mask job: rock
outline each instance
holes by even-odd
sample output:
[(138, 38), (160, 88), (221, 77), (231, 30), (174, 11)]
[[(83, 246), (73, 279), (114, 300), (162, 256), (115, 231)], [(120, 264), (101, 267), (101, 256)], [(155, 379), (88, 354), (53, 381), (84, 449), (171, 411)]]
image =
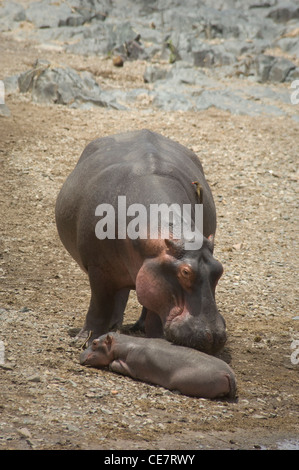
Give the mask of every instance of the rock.
[(71, 336), (73, 338), (77, 336), (81, 329), (81, 328), (72, 327), (68, 329), (68, 333), (70, 337)]
[[(206, 73), (205, 68), (194, 68), (188, 63), (180, 61), (172, 66), (165, 77), (167, 81), (171, 81), (172, 82), (170, 86), (176, 88), (180, 85), (198, 85), (199, 89), (197, 87), (197, 92), (203, 87), (207, 87), (207, 88), (219, 86), (219, 82)], [(166, 80), (165, 84), (166, 87)], [(186, 86), (185, 89), (186, 92)]]
[(281, 23), (287, 22), (290, 20), (299, 18), (299, 5), (295, 5), (294, 3), (284, 3), (279, 6), (273, 8), (268, 15), (268, 18), (270, 18), (277, 22), (283, 22)]
[(24, 427), (22, 428), (17, 429), (17, 430), (21, 437), (25, 438), (26, 439), (31, 439), (32, 437), (31, 432), (27, 429), (29, 428)]
[(261, 48), (262, 50), (265, 46), (264, 41), (257, 40), (253, 42), (254, 41), (247, 41), (236, 39), (227, 39), (223, 44), (223, 50), (233, 55), (234, 57), (243, 55), (247, 53), (257, 53)]
[(122, 67), (124, 63), (124, 62), (123, 58), (119, 55), (114, 57), (113, 58), (113, 65), (117, 67)]
[(208, 48), (204, 47), (200, 50), (196, 51), (193, 51), (194, 66), (199, 67), (208, 67), (210, 68), (216, 66), (220, 66), (233, 64), (236, 60), (235, 56), (231, 53), (227, 52), (223, 46), (224, 45), (217, 45)]
[(18, 22), (23, 21), (27, 18), (26, 17), (25, 11), (23, 6), (17, 3), (9, 1), (5, 1), (3, 5), (0, 9), (0, 18), (5, 18), (10, 17), (13, 21)]
[(12, 76), (4, 78), (3, 83), (4, 81), (5, 90), (5, 94), (8, 95), (13, 94), (19, 92), (18, 77), (20, 76), (17, 74)]
[(258, 56), (257, 57), (255, 62), (256, 66), (256, 73), (260, 82), (266, 82), (269, 78), (269, 76), (271, 68), (275, 61), (275, 59), (273, 56), (265, 55), (262, 54)]
[(296, 68), (295, 64), (289, 60), (283, 57), (276, 57), (262, 54), (257, 57), (256, 62), (256, 71), (259, 81), (264, 82), (268, 81), (277, 82), (284, 82), (291, 71)]
[(140, 40), (140, 35), (138, 35), (134, 40), (126, 41), (120, 46), (114, 48), (114, 52), (118, 53), (124, 56), (129, 60), (135, 60), (139, 59), (144, 60), (148, 57), (142, 46)]
[(11, 114), (9, 109), (7, 105), (5, 104), (0, 104), (0, 117), (10, 117)]
[(15, 365), (7, 362), (3, 364), (1, 363), (0, 362), (0, 367), (1, 369), (10, 371), (14, 369), (15, 366), (13, 366)]
[(214, 65), (215, 57), (214, 53), (212, 49), (204, 49), (206, 50), (194, 51), (193, 54), (194, 62), (194, 66), (199, 67), (211, 67)]
[(277, 90), (277, 87), (262, 85), (264, 86), (256, 86), (250, 87), (243, 89), (243, 93), (251, 99), (258, 100), (264, 100), (266, 99), (272, 102), (285, 103), (289, 104), (290, 100), (290, 95), (289, 90), (281, 89)]
[(298, 57), (299, 57), (299, 28), (298, 30), (298, 36), (296, 37), (284, 37), (280, 39), (276, 42), (277, 46), (281, 48), (284, 51), (290, 54), (292, 54)]
[(110, 11), (112, 6), (110, 0), (92, 0), (94, 1), (86, 0), (81, 0), (76, 8), (75, 7), (76, 12), (84, 18), (84, 22), (92, 22), (105, 21)]
[(39, 375), (33, 375), (29, 377), (26, 379), (30, 382), (38, 383), (41, 382), (41, 379)]
[(0, 31), (8, 31), (12, 29), (17, 22), (24, 21), (26, 18), (25, 10), (23, 6), (16, 3), (15, 2), (5, 1), (0, 8)]
[(299, 78), (299, 67), (295, 67), (297, 68), (292, 69), (287, 76), (286, 79), (287, 82), (291, 82), (295, 80), (298, 80)]
[(82, 25), (86, 22), (86, 18), (83, 16), (79, 14), (72, 14), (65, 19), (60, 20), (58, 26), (61, 27), (65, 26), (72, 27), (77, 27)]
[(269, 75), (269, 80), (275, 82), (284, 82), (286, 79), (291, 70), (295, 69), (296, 67), (294, 63), (293, 63), (289, 60), (285, 58), (281, 57), (282, 58), (277, 58), (271, 68)]
[(151, 83), (155, 82), (159, 80), (162, 80), (166, 78), (168, 71), (166, 68), (161, 68), (160, 66), (154, 65), (150, 65), (146, 67), (143, 78), (145, 83)]
[(241, 95), (228, 90), (204, 90), (196, 102), (196, 109), (203, 110), (213, 106), (220, 109), (231, 112), (233, 114), (256, 116), (264, 113), (276, 115), (283, 115), (284, 113), (277, 107), (272, 105), (260, 104), (242, 97)]
[(189, 97), (184, 95), (180, 93), (170, 92), (171, 91), (158, 90), (154, 95), (153, 101), (153, 105), (157, 107), (166, 111), (190, 111), (194, 109), (194, 107)]
[[(72, 16), (72, 10), (67, 2), (53, 2), (50, 0), (44, 0), (42, 1), (34, 2), (30, 4), (26, 11), (26, 16), (27, 20), (31, 22), (38, 28), (51, 28), (65, 25), (68, 18)], [(73, 4), (80, 3), (75, 1)]]
[(279, 47), (290, 55), (299, 56), (299, 39), (296, 24), (298, 5), (293, 2), (286, 3), (281, 0), (250, 0), (246, 1), (218, 0), (212, 2), (193, 0), (185, 4), (176, 0), (169, 0), (167, 8), (159, 2), (152, 2), (129, 0), (120, 3), (107, 0), (74, 0), (70, 2), (39, 0), (28, 4), (26, 9), (16, 3), (5, 1), (0, 9), (0, 31), (16, 27), (20, 21), (28, 20), (35, 26), (29, 31), (19, 27), (16, 34), (21, 38), (32, 39), (41, 43), (40, 47), (56, 47), (71, 53), (83, 55), (110, 56), (115, 67), (121, 67), (125, 61), (153, 59), (144, 72), (144, 82), (153, 84), (149, 90), (139, 89), (102, 91), (92, 76), (66, 67), (40, 61), (31, 69), (15, 78), (7, 78), (7, 93), (25, 92), (30, 93), (34, 101), (42, 103), (55, 103), (75, 107), (107, 106), (116, 109), (127, 109), (120, 103), (133, 103), (137, 100), (145, 106), (153, 105), (166, 110), (199, 110), (214, 106), (236, 114), (258, 115), (264, 112), (277, 115), (284, 113), (277, 105), (280, 100), (272, 96), (267, 85), (256, 93), (227, 88), (223, 90), (223, 80), (230, 79), (273, 84), (293, 81), (299, 77), (297, 63), (282, 57), (265, 54), (265, 50)]
[(25, 93), (31, 91), (33, 87), (34, 81), (43, 71), (51, 65), (49, 61), (41, 59), (38, 59), (35, 63), (33, 68), (26, 72), (22, 73), (18, 76), (18, 84), (20, 92)]
[[(76, 28), (76, 33), (72, 38), (72, 40), (79, 39), (75, 44), (67, 44), (65, 47), (68, 52), (84, 55), (105, 55), (113, 53), (132, 59), (145, 57), (145, 53), (141, 44), (139, 35), (132, 27), (131, 23), (129, 21), (115, 22), (111, 22), (99, 22), (92, 24), (87, 28)], [(74, 28), (58, 28), (64, 30), (65, 35), (65, 41), (70, 35), (70, 30)], [(54, 38), (58, 39), (57, 34)]]
[(21, 311), (19, 312), (26, 313), (30, 311), (31, 310), (27, 307), (25, 306), (19, 310)]
[(48, 104), (52, 103), (66, 105), (73, 107), (87, 106), (85, 105), (108, 107), (115, 109), (125, 109), (122, 105), (118, 104), (113, 96), (108, 93), (101, 90), (91, 73), (87, 72), (78, 73), (73, 69), (67, 66), (54, 66), (47, 61), (42, 61), (38, 60), (34, 68), (24, 73), (20, 74), (18, 82), (19, 86), (21, 92), (31, 92), (33, 101), (40, 103)]

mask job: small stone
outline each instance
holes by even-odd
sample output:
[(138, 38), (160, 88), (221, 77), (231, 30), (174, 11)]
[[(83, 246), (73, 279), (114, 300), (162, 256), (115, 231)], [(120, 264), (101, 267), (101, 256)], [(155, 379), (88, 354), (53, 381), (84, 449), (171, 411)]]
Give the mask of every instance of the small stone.
[(123, 58), (122, 57), (118, 55), (113, 58), (113, 65), (117, 67), (122, 67), (124, 64)]
[(27, 429), (29, 428), (23, 427), (25, 428), (21, 428), (17, 430), (18, 432), (21, 436), (22, 437), (27, 438), (25, 439), (30, 439), (32, 436), (29, 430)]
[(28, 377), (28, 381), (30, 382), (34, 382), (36, 383), (41, 382), (41, 380), (40, 376), (36, 375), (32, 375), (34, 376)]
[(9, 363), (4, 363), (6, 364), (0, 364), (0, 368), (4, 370), (13, 370), (14, 365)]
[(243, 245), (242, 243), (238, 243), (233, 245), (233, 249), (237, 251), (240, 251)]
[(81, 330), (80, 328), (72, 327), (68, 329), (68, 333), (70, 337), (75, 338)]
[(30, 311), (30, 309), (29, 308), (25, 306), (26, 307), (21, 308), (20, 311), (20, 312), (25, 313)]

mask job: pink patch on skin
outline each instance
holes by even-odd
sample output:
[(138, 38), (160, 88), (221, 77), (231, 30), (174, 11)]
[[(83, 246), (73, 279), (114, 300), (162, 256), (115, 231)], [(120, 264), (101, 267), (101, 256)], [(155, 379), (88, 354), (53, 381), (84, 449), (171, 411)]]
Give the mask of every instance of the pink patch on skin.
[(165, 323), (165, 327), (169, 327), (170, 324), (177, 321), (181, 321), (183, 317), (189, 314), (188, 310), (182, 307), (174, 307), (170, 312), (166, 319)]

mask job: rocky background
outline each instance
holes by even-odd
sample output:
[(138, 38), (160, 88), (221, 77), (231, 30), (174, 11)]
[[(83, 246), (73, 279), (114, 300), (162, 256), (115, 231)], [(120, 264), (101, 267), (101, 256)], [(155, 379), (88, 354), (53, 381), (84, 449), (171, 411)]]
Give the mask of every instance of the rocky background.
[[(7, 93), (30, 92), (35, 102), (64, 104), (74, 107), (103, 106), (116, 109), (131, 109), (138, 98), (158, 109), (191, 111), (203, 110), (214, 107), (236, 114), (252, 115), (291, 115), (295, 121), (299, 119), (290, 101), (291, 83), (299, 78), (299, 1), (288, 2), (281, 0), (190, 0), (183, 2), (176, 0), (82, 0), (62, 1), (44, 0), (37, 2), (0, 2), (0, 32), (14, 31), (14, 38), (37, 41), (45, 50), (65, 51), (74, 54), (111, 58), (116, 67), (121, 67), (128, 60), (134, 68), (134, 60), (144, 60), (148, 64), (144, 73), (144, 87), (125, 89), (102, 89), (98, 84), (95, 76), (88, 70), (81, 73), (62, 63), (55, 64), (41, 58), (28, 71), (21, 74), (4, 78)], [(9, 113), (8, 109), (2, 108), (2, 113)]]

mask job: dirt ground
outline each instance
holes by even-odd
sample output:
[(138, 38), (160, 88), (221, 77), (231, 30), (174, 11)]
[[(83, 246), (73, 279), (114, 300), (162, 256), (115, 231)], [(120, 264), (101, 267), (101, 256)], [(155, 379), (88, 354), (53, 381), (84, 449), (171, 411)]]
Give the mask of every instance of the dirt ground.
[[(297, 204), (299, 124), (287, 118), (233, 116), (215, 109), (202, 112), (166, 112), (154, 110), (146, 100), (140, 99), (131, 111), (117, 111), (100, 108), (77, 110), (57, 105), (43, 106), (32, 103), (28, 95), (14, 95), (5, 97), (12, 116), (0, 119), (1, 191), (1, 267), (0, 338), (5, 347), (5, 362), (0, 367), (0, 449), (262, 449), (299, 448), (298, 421), (298, 365), (291, 362), (292, 342), (299, 338), (298, 304), (296, 300), (298, 267), (297, 237), (298, 233)], [(86, 144), (95, 138), (121, 131), (148, 128), (176, 140), (194, 150), (201, 159), (216, 202), (218, 218), (215, 255), (223, 263), (224, 272), (217, 289), (217, 303), (227, 322), (228, 340), (223, 355), (235, 371), (238, 383), (238, 399), (234, 402), (194, 399), (108, 372), (82, 367), (79, 363), (79, 350), (71, 342), (74, 329), (82, 326), (89, 302), (88, 279), (66, 252), (58, 238), (54, 218), (55, 199), (65, 179), (74, 166)], [(1, 78), (28, 69), (38, 57), (67, 63), (78, 70), (90, 70), (95, 74), (100, 85), (126, 88), (144, 86), (142, 78), (145, 62), (127, 63), (119, 70), (108, 60), (70, 56), (58, 51), (40, 50), (33, 43), (15, 43), (8, 35), (1, 37)], [(124, 326), (132, 323), (139, 317), (140, 307), (133, 293), (125, 313)]]

